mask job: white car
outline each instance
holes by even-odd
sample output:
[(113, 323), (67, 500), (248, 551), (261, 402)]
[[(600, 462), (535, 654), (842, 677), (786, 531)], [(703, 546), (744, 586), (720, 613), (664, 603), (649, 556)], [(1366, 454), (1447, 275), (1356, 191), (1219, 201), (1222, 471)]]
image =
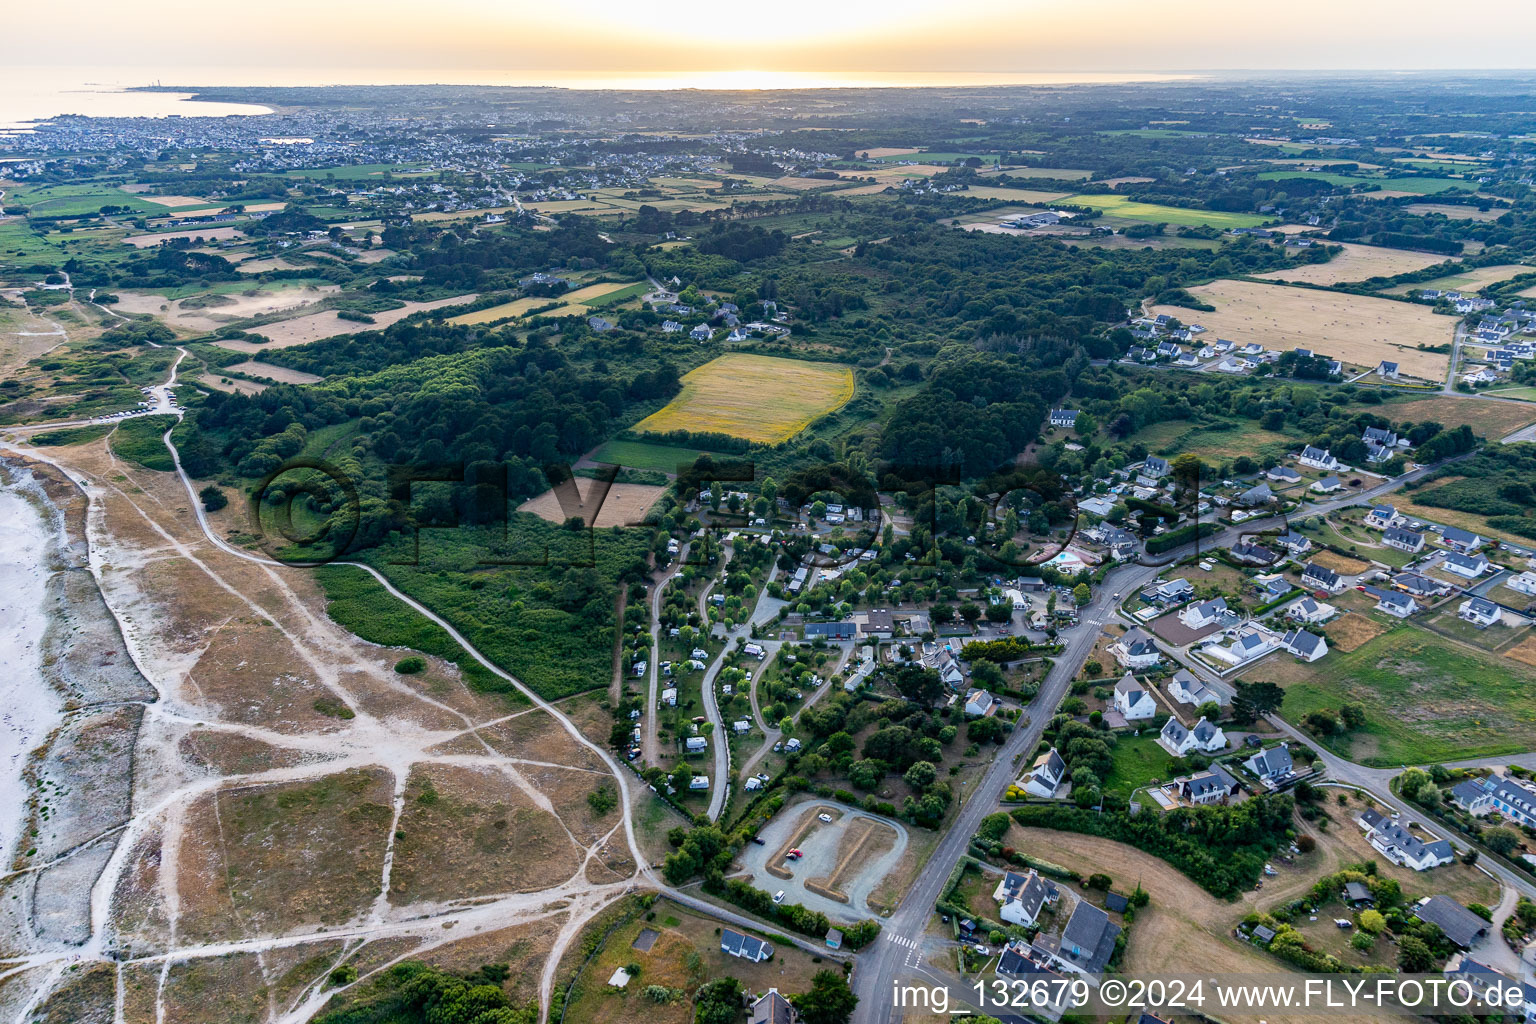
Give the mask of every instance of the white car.
[(823, 813), (818, 816), (820, 821), (825, 823), (829, 823), (833, 820), (830, 814)]
[(784, 890), (778, 890), (773, 897), (773, 903), (777, 904), (782, 903), (785, 898), (786, 894)]

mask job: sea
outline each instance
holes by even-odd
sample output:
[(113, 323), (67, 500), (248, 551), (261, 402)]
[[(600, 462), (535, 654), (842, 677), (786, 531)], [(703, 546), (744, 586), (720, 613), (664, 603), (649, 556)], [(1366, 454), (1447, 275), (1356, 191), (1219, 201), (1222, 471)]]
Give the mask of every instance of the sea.
[(1188, 80), (1204, 76), (1147, 72), (1037, 72), (771, 71), (747, 69), (724, 71), (543, 71), (439, 69), (347, 69), (320, 73), (292, 68), (166, 67), (38, 67), (0, 65), (0, 131), (26, 131), (39, 122), (62, 115), (105, 117), (241, 116), (271, 113), (261, 105), (193, 100), (191, 92), (130, 92), (131, 87), (161, 84), (174, 87), (243, 86), (303, 86), (389, 84), (493, 85), (591, 90), (742, 90), (988, 86), (1054, 86)]

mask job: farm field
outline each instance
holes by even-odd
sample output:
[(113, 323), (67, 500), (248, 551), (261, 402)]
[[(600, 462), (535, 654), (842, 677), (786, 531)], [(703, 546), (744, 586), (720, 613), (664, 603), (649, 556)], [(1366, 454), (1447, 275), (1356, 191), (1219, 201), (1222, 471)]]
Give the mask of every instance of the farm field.
[(257, 353), (302, 345), (321, 339), (345, 334), (380, 330), (415, 313), (473, 301), (473, 294), (425, 302), (408, 302), (404, 307), (372, 314), (375, 324), (363, 324), (339, 318), (334, 311), (324, 311), (260, 326), (255, 332), (271, 340), (265, 345), (239, 339), (222, 339), (215, 344), (232, 351)]
[(709, 455), (717, 460), (728, 460), (734, 456), (705, 449), (694, 449), (626, 440), (610, 440), (587, 454), (586, 458), (595, 462), (617, 465), (627, 468), (651, 470), (675, 475), (679, 465), (689, 465), (701, 455)]
[(1526, 386), (1522, 387), (1516, 387), (1493, 389), (1482, 393), (1496, 397), (1526, 401), (1536, 401), (1536, 387)]
[[(1453, 323), (1424, 307), (1398, 301), (1231, 280), (1220, 280), (1190, 289), (1196, 297), (1215, 306), (1217, 311), (1194, 314), (1215, 336), (1243, 344), (1255, 341), (1271, 349), (1284, 350), (1304, 347), (1358, 366), (1374, 366), (1383, 359), (1398, 362), (1404, 373), (1432, 380), (1444, 380), (1449, 355), (1419, 350), (1416, 345), (1443, 345), (1451, 339)], [(1153, 306), (1151, 311), (1193, 320), (1189, 309), (1172, 306)]]
[(163, 241), (179, 239), (194, 239), (201, 238), (207, 241), (223, 241), (235, 239), (242, 239), (246, 237), (238, 228), (230, 226), (212, 226), (204, 228), (199, 228), (159, 233), (145, 233), (124, 237), (121, 241), (136, 248), (147, 248), (157, 246)]
[(1521, 274), (1536, 272), (1536, 268), (1514, 264), (1472, 268), (1465, 271), (1413, 284), (1399, 285), (1387, 290), (1384, 294), (1406, 294), (1413, 289), (1426, 289), (1474, 291), (1490, 285), (1506, 281)]
[(1272, 658), (1249, 672), (1252, 677), (1272, 680), (1285, 687), (1283, 712), (1287, 720), (1297, 723), (1313, 710), (1336, 709), (1345, 701), (1359, 702), (1366, 710), (1367, 724), (1352, 734), (1328, 739), (1325, 744), (1345, 758), (1368, 765), (1386, 766), (1500, 754), (1530, 748), (1536, 741), (1536, 710), (1529, 698), (1536, 671), (1409, 624), (1393, 626), (1350, 652), (1335, 651), (1313, 665)]
[(119, 291), (118, 308), (124, 312), (156, 315), (169, 326), (197, 332), (209, 332), (234, 321), (295, 308), (315, 302), (339, 290), (337, 285), (295, 283), (285, 286), (267, 287), (236, 283), (244, 291), (236, 292), (211, 291), (174, 299), (152, 292)]
[(1393, 401), (1369, 408), (1398, 422), (1407, 421), (1417, 422), (1432, 420), (1452, 428), (1465, 424), (1471, 425), (1478, 434), (1491, 439), (1500, 438), (1536, 421), (1536, 411), (1509, 402), (1493, 402), (1448, 396), (1440, 396)]
[(581, 502), (575, 509), (567, 510), (561, 504), (559, 494), (553, 489), (547, 490), (523, 503), (518, 510), (535, 514), (549, 522), (562, 523), (573, 516), (580, 516), (586, 524), (597, 527), (626, 526), (642, 523), (645, 514), (665, 491), (665, 487), (639, 484), (613, 483), (600, 507), (594, 511), (586, 505), (599, 482), (588, 478), (575, 476), (574, 480)]
[(1391, 276), (1418, 270), (1445, 262), (1444, 256), (1349, 243), (1342, 243), (1343, 252), (1325, 263), (1303, 263), (1285, 269), (1254, 275), (1258, 278), (1321, 285), (1331, 285), (1347, 282), (1363, 281), (1376, 276)]
[(317, 383), (324, 379), (320, 376), (268, 363), (250, 360), (222, 367), (224, 371), (231, 371), (257, 377), (267, 377), (279, 382), (300, 385)]
[(816, 419), (845, 405), (855, 393), (852, 371), (844, 366), (746, 354), (726, 354), (689, 372), (683, 378), (683, 391), (665, 407), (638, 423), (634, 430), (664, 433), (679, 430), (702, 433), (721, 433), (763, 443), (776, 444), (794, 436)]
[(516, 299), (508, 302), (448, 318), (447, 323), (455, 325), (471, 325), (491, 323), (523, 316), (530, 310), (546, 306), (559, 301), (558, 298), (534, 296)]
[(1473, 206), (1457, 204), (1413, 203), (1402, 208), (1406, 212), (1421, 215), (1435, 213), (1441, 214), (1453, 220), (1493, 221), (1507, 211), (1495, 208), (1485, 211)]
[(1450, 178), (1420, 177), (1394, 178), (1376, 177), (1372, 178), (1320, 171), (1290, 170), (1260, 172), (1257, 177), (1261, 180), (1282, 180), (1288, 178), (1307, 178), (1326, 182), (1333, 185), (1346, 187), (1364, 184), (1372, 184), (1380, 186), (1382, 190), (1405, 195), (1426, 195), (1439, 193), (1454, 188), (1474, 192), (1478, 187), (1476, 182)]
[(1091, 207), (1102, 211), (1105, 221), (1113, 225), (1145, 223), (1165, 223), (1178, 226), (1206, 225), (1221, 228), (1256, 227), (1271, 219), (1261, 215), (1192, 209), (1137, 202), (1123, 196), (1078, 195), (1068, 197), (1064, 201), (1071, 205)]
[(1232, 423), (1192, 424), (1187, 421), (1169, 420), (1149, 425), (1133, 435), (1134, 441), (1142, 443), (1152, 452), (1167, 456), (1193, 451), (1211, 458), (1231, 458), (1258, 453), (1267, 445), (1275, 445), (1276, 452), (1293, 448), (1297, 440), (1284, 433), (1266, 430), (1249, 421)]
[(218, 372), (206, 372), (199, 375), (196, 380), (203, 385), (214, 390), (232, 394), (259, 394), (267, 389), (269, 385), (248, 380), (225, 376)]
[[(1014, 201), (1026, 204), (1046, 204), (1063, 199), (1070, 193), (1004, 187), (989, 185), (972, 185), (963, 194), (968, 197), (992, 200)], [(993, 210), (983, 214), (967, 215), (976, 217), (1000, 215), (1005, 211)]]

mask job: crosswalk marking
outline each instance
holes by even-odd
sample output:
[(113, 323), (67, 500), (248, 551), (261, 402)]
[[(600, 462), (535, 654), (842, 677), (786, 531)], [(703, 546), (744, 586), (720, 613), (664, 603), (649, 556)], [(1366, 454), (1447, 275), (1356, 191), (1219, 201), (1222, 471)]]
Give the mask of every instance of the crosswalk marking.
[(888, 933), (884, 936), (886, 940), (910, 949), (916, 949), (919, 945), (917, 941), (911, 938), (890, 933)]

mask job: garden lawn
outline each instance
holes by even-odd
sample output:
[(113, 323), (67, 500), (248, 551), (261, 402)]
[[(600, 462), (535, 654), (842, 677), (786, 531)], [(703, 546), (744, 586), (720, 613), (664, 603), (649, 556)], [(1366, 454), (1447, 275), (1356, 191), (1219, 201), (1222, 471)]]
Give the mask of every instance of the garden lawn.
[(1322, 709), (1336, 710), (1343, 702), (1359, 702), (1366, 710), (1367, 724), (1353, 734), (1323, 740), (1332, 751), (1362, 764), (1384, 766), (1493, 755), (1531, 749), (1536, 743), (1536, 703), (1531, 700), (1536, 671), (1408, 624), (1397, 625), (1347, 654), (1336, 650), (1310, 668), (1310, 677), (1286, 685), (1282, 714), (1295, 724), (1311, 711)]
[(1128, 735), (1120, 736), (1112, 750), (1113, 768), (1103, 787), (1104, 792), (1128, 797), (1136, 790), (1155, 782), (1164, 782), (1173, 776), (1168, 769), (1171, 757), (1165, 749), (1157, 743), (1157, 736), (1148, 734), (1134, 737)]

